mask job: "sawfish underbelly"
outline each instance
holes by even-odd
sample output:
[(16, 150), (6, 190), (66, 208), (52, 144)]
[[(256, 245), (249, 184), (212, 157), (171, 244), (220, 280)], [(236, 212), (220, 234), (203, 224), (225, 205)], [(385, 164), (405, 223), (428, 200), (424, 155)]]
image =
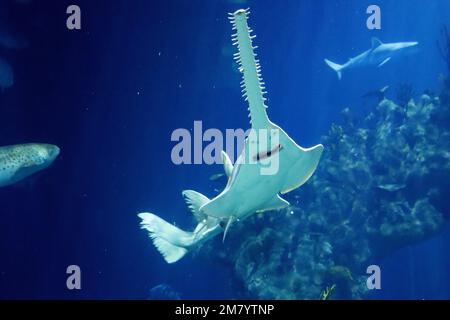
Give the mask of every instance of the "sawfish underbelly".
[(226, 206), (224, 206), (222, 212), (228, 211), (228, 214), (240, 219), (242, 219), (253, 213), (260, 211), (264, 211), (268, 209), (268, 206), (274, 198), (278, 195), (278, 190), (275, 188), (276, 184), (272, 182), (275, 177), (262, 176), (258, 181), (249, 181), (244, 185), (249, 185), (241, 188), (231, 188), (224, 196), (224, 200), (229, 199)]

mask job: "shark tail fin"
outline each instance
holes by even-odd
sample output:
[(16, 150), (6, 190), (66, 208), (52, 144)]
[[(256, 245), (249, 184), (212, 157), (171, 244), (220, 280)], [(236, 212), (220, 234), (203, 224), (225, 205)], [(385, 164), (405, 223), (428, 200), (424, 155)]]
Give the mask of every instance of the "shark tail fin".
[(137, 215), (142, 219), (141, 223), (141, 228), (147, 230), (149, 235), (158, 251), (161, 253), (167, 263), (174, 263), (181, 259), (189, 250), (185, 247), (191, 245), (192, 234), (184, 231), (178, 228), (155, 215), (150, 213), (141, 213)]
[(342, 72), (343, 66), (336, 63), (329, 61), (331, 60), (325, 59), (326, 64), (336, 72), (339, 80), (343, 79), (342, 78)]

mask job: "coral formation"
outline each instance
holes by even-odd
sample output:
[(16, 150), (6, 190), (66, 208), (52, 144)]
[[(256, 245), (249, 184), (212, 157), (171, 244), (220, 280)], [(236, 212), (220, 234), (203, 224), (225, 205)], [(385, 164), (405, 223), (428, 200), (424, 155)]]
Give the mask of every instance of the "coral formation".
[(334, 283), (331, 287), (326, 287), (324, 291), (323, 290), (320, 296), (320, 300), (329, 300), (331, 297), (334, 290), (336, 286)]
[(181, 299), (181, 295), (170, 286), (170, 285), (162, 283), (162, 284), (157, 285), (150, 289), (148, 300), (179, 300)]
[(441, 30), (441, 40), (437, 40), (437, 47), (442, 58), (447, 67), (447, 75), (442, 75), (441, 80), (443, 84), (443, 89), (440, 95), (441, 103), (446, 104), (450, 103), (450, 34), (447, 27), (443, 26)]
[[(214, 256), (231, 266), (241, 289), (241, 298), (275, 299), (316, 299), (321, 296), (322, 289), (334, 283), (333, 299), (360, 299), (368, 297), (366, 268), (393, 251), (431, 236), (440, 231), (446, 219), (450, 218), (449, 206), (444, 201), (448, 198), (450, 175), (450, 127), (441, 119), (450, 119), (450, 103), (443, 104), (437, 96), (424, 95), (416, 102), (410, 100), (403, 106), (386, 99), (380, 102), (377, 107), (357, 121), (349, 109), (344, 110), (342, 124), (334, 124), (323, 139), (326, 149), (316, 173), (306, 185), (290, 195), (291, 206), (281, 211), (259, 214), (249, 219), (244, 228), (237, 223), (225, 246), (215, 241), (207, 252), (209, 257)], [(222, 247), (222, 252), (217, 254), (217, 246)]]
[(397, 87), (396, 92), (396, 96), (397, 104), (402, 107), (404, 107), (410, 102), (414, 95), (414, 91), (413, 86), (409, 83), (402, 83)]

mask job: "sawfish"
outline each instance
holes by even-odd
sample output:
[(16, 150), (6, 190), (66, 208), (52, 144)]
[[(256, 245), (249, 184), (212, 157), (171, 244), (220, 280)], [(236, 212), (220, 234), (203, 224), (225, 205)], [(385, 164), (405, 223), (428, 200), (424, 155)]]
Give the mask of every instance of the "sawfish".
[(248, 26), (249, 10), (242, 9), (228, 15), (235, 33), (232, 37), (233, 45), (237, 46), (238, 51), (234, 56), (243, 78), (241, 84), (243, 96), (248, 103), (251, 130), (245, 141), (243, 149), (234, 166), (225, 151), (221, 152), (225, 172), (228, 178), (227, 184), (222, 192), (211, 199), (195, 191), (187, 190), (182, 192), (190, 209), (198, 223), (193, 232), (187, 232), (182, 230), (151, 213), (140, 213), (141, 227), (147, 230), (155, 245), (168, 263), (173, 263), (180, 259), (193, 247), (223, 232), (224, 241), (231, 224), (243, 221), (253, 214), (287, 207), (290, 203), (280, 196), (303, 185), (313, 174), (319, 162), (323, 149), (321, 144), (305, 149), (294, 142), (284, 130), (268, 119), (264, 84), (261, 74), (261, 68), (254, 51), (252, 30)]

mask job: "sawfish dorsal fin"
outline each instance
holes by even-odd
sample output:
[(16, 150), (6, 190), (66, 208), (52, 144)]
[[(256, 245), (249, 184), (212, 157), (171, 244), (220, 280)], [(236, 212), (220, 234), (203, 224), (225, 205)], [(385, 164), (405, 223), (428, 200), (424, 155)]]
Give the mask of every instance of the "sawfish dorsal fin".
[(372, 37), (371, 43), (372, 45), (372, 49), (374, 49), (383, 44), (377, 37)]
[(251, 35), (252, 31), (248, 26), (247, 22), (249, 11), (241, 9), (229, 15), (230, 21), (236, 33), (232, 35), (233, 45), (237, 45), (238, 52), (234, 54), (234, 58), (239, 66), (239, 70), (243, 75), (243, 79), (241, 85), (243, 96), (249, 105), (249, 116), (252, 129), (266, 129), (270, 127), (270, 123), (266, 111), (267, 106), (265, 104), (266, 98), (264, 97), (265, 91), (264, 83), (261, 74), (261, 70), (259, 62), (256, 58), (254, 51), (257, 47), (253, 46), (252, 41), (256, 36)]
[(224, 166), (224, 170), (228, 178), (230, 178), (232, 174), (232, 172), (234, 168), (230, 158), (229, 157), (226, 152), (222, 150), (221, 153), (223, 164)]
[(191, 190), (184, 190), (182, 193), (188, 207), (198, 222), (202, 221), (208, 217), (205, 214), (201, 213), (199, 209), (202, 206), (210, 201), (207, 197), (198, 192)]

